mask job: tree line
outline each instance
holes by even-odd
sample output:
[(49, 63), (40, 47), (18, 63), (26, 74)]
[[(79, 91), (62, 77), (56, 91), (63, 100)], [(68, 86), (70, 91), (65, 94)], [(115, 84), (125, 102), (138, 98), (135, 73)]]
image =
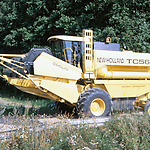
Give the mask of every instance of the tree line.
[(94, 32), (94, 40), (99, 41), (105, 41), (106, 37), (111, 37), (113, 42), (120, 43), (122, 49), (125, 44), (128, 50), (132, 50), (138, 52), (150, 52), (150, 28), (150, 14), (149, 10), (150, 0), (121, 0), (123, 1), (115, 0), (96, 0), (92, 1), (88, 0), (26, 0), (1, 0), (0, 5), (0, 53), (25, 53), (29, 51), (32, 47), (48, 47), (47, 39), (49, 36), (61, 34), (73, 35), (82, 36), (82, 29), (92, 29)]

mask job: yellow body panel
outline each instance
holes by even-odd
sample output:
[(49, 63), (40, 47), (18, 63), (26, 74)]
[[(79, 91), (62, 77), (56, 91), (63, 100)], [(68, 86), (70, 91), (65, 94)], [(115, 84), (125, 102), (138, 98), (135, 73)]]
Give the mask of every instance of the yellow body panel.
[(42, 79), (41, 84), (40, 86), (45, 89), (58, 96), (65, 100), (69, 101), (71, 103), (76, 103), (79, 95), (78, 94), (77, 86), (76, 83), (73, 84), (60, 82), (48, 80), (43, 80)]
[(49, 94), (44, 92), (37, 88), (33, 87), (25, 87), (19, 86), (15, 86), (16, 88), (24, 92), (35, 95), (40, 97), (47, 98), (52, 100), (56, 100), (56, 98), (52, 95), (54, 94), (49, 95)]
[[(150, 92), (150, 80), (96, 80), (94, 81), (98, 88), (98, 85), (104, 85), (105, 88), (110, 95), (113, 98), (123, 98), (128, 97), (126, 98), (133, 97), (138, 97), (142, 95)], [(150, 98), (150, 95), (147, 96)]]
[(73, 80), (77, 80), (81, 78), (81, 73), (82, 73), (81, 69), (74, 66), (68, 63), (57, 58), (46, 53), (43, 53), (35, 60), (34, 65), (34, 73), (35, 75), (39, 75), (53, 77), (63, 78)]
[[(45, 92), (44, 92), (37, 87), (36, 86), (30, 79), (26, 79), (12, 78), (5, 76), (5, 80), (6, 78), (8, 82), (12, 85), (13, 85), (20, 90), (24, 92), (28, 93), (42, 97), (55, 100), (57, 98), (55, 97), (54, 99), (54, 96), (51, 96)], [(36, 77), (36, 81), (37, 83), (37, 79)]]
[(101, 66), (102, 65), (113, 65), (130, 66), (146, 66), (150, 67), (150, 54), (146, 53), (138, 53), (130, 51), (113, 51), (99, 50), (95, 50), (94, 54), (95, 59), (94, 63), (96, 68)]
[(16, 78), (12, 78), (5, 76), (5, 77), (10, 84), (17, 86), (27, 87), (30, 88), (35, 87), (34, 83), (31, 83), (33, 82), (29, 79), (24, 79)]
[[(20, 90), (24, 92), (28, 93), (42, 97), (54, 100), (58, 100), (59, 101), (63, 99), (66, 100), (71, 103), (76, 103), (77, 98), (78, 100), (78, 96), (77, 85), (75, 83), (73, 84), (66, 83), (54, 81), (48, 80), (41, 80), (41, 77), (31, 76), (31, 79), (27, 79), (11, 78), (9, 76), (9, 78), (5, 76), (5, 77), (9, 83), (13, 85)], [(39, 85), (38, 87), (36, 86)], [(44, 89), (41, 89), (42, 88)]]
[(123, 51), (124, 52), (110, 51), (99, 51), (95, 50), (94, 62), (95, 74), (97, 78), (114, 79), (150, 79), (150, 54), (142, 53), (138, 53)]

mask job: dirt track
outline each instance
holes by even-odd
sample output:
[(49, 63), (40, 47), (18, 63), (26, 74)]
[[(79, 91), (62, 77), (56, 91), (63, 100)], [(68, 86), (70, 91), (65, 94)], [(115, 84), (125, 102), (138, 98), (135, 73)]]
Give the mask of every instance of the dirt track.
[[(84, 125), (93, 126), (102, 126), (104, 123), (105, 122), (109, 120), (109, 118), (105, 118), (93, 119), (94, 118), (86, 119), (73, 119), (53, 117), (53, 118), (34, 119), (30, 120), (30, 126), (27, 127), (30, 128), (30, 131), (39, 132), (43, 130), (55, 128), (59, 126), (63, 127), (64, 126), (68, 125), (77, 127), (78, 126)], [(22, 124), (18, 125), (18, 121), (21, 122), (25, 121), (20, 119), (18, 120), (17, 118), (13, 118), (1, 117), (0, 120), (0, 140), (9, 139), (11, 137), (12, 133), (15, 134), (16, 132), (20, 130), (24, 130), (24, 128), (27, 128)], [(36, 129), (35, 127), (36, 125)]]
[[(104, 123), (105, 122), (109, 120), (109, 117), (93, 119), (94, 118), (85, 119), (87, 118), (81, 119), (71, 119), (66, 117), (66, 118), (63, 117), (58, 114), (57, 116), (43, 116), (45, 115), (37, 116), (29, 116), (29, 127), (31, 124), (31, 131), (32, 129), (32, 125), (34, 124), (38, 124), (36, 131), (38, 132), (39, 131), (46, 129), (50, 129), (56, 127), (60, 125), (66, 124), (70, 124), (72, 126), (86, 125), (86, 124), (90, 126), (96, 125), (97, 126), (102, 126)], [(11, 131), (15, 132), (22, 128), (23, 128), (24, 124), (23, 122), (27, 121), (25, 120), (27, 119), (23, 116), (18, 116), (13, 115), (12, 117), (10, 116), (5, 116), (1, 115), (0, 120), (0, 139), (7, 137), (9, 138), (10, 134)], [(6, 106), (10, 105), (13, 106), (20, 106), (23, 104), (21, 103), (15, 102), (11, 102), (4, 98), (1, 98), (0, 96), (0, 104), (2, 109), (0, 111), (2, 111), (5, 107)], [(29, 108), (33, 106), (28, 105), (24, 105), (24, 107)]]
[[(56, 127), (61, 124), (62, 126), (65, 122), (65, 124), (69, 124), (72, 126), (76, 126), (80, 125), (87, 124), (91, 126), (96, 124), (97, 126), (101, 126), (106, 120), (107, 122), (109, 118), (91, 119), (74, 119), (64, 118), (58, 114), (59, 115), (51, 117), (49, 116), (44, 117), (42, 116), (38, 116), (40, 117), (35, 116), (30, 118), (29, 120), (30, 120), (29, 124), (31, 125), (31, 129), (32, 131), (32, 126), (34, 123), (38, 124), (37, 128), (37, 132), (42, 130)], [(0, 120), (0, 139), (9, 138), (11, 132), (15, 132), (22, 128), (23, 128), (23, 122), (25, 122), (26, 121), (24, 117), (25, 116), (5, 116), (1, 115)], [(0, 105), (1, 107), (0, 112), (1, 112), (8, 106), (23, 106), (27, 108), (31, 108), (32, 106), (24, 104), (20, 102), (11, 101), (8, 99), (0, 97)]]

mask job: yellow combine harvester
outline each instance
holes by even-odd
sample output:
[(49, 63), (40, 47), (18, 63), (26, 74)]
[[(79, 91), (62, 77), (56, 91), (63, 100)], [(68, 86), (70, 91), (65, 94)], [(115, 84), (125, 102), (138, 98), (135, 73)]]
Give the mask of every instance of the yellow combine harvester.
[(6, 79), (11, 84), (22, 91), (43, 97), (57, 101), (57, 105), (60, 110), (66, 111), (75, 108), (79, 114), (89, 115), (91, 117), (100, 117), (109, 115), (114, 110), (119, 109), (142, 108), (150, 115), (150, 54), (142, 53), (136, 53), (129, 51), (120, 51), (120, 44), (110, 43), (110, 38), (108, 38), (106, 42), (93, 42), (93, 30), (83, 30), (83, 37), (69, 36), (53, 36), (47, 39), (51, 45), (51, 51), (47, 49), (33, 49), (28, 53), (24, 55), (18, 55), (0, 54), (0, 64), (4, 66), (2, 77)]

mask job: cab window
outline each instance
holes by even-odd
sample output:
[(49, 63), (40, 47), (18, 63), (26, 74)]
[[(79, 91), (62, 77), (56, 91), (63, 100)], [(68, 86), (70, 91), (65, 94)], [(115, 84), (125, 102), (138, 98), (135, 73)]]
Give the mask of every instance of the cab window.
[(59, 40), (55, 41), (52, 41), (51, 44), (53, 56), (54, 56), (60, 59), (65, 61), (70, 64), (75, 66), (80, 67), (82, 66), (82, 53), (83, 55), (82, 47), (82, 42), (66, 41)]

